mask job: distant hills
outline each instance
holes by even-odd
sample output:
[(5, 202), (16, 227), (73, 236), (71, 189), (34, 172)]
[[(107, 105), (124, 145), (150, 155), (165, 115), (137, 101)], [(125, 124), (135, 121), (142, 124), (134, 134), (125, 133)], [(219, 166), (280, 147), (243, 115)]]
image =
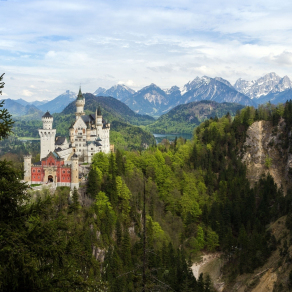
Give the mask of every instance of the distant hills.
[(71, 91), (67, 90), (66, 92), (58, 96), (54, 99), (44, 104), (38, 106), (38, 108), (44, 112), (48, 111), (52, 114), (61, 112), (68, 104), (76, 100), (77, 94)]
[(24, 116), (28, 118), (30, 117), (34, 117), (37, 119), (41, 117), (43, 113), (40, 109), (33, 105), (29, 103), (25, 104), (25, 103), (22, 104), (14, 100), (10, 99), (5, 99), (4, 106), (9, 112), (9, 113), (15, 117), (24, 117)]
[(245, 107), (239, 104), (231, 103), (223, 102), (225, 103), (218, 103), (214, 101), (205, 101), (193, 102), (177, 106), (172, 109), (167, 113), (161, 116), (152, 124), (146, 126), (146, 129), (153, 133), (162, 134), (174, 134), (179, 133), (192, 134), (195, 127), (199, 125), (203, 121), (212, 117), (221, 117), (225, 115), (229, 112), (230, 116), (234, 116), (238, 110), (240, 110)]

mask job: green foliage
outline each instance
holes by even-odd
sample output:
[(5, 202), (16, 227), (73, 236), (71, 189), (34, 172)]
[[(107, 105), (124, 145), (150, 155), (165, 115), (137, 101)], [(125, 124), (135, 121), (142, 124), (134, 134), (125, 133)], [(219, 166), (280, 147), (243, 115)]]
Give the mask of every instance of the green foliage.
[(272, 158), (268, 156), (266, 156), (265, 161), (265, 166), (269, 169), (271, 167), (272, 163)]
[[(13, 117), (8, 113), (7, 109), (2, 109), (5, 101), (3, 100), (4, 101), (0, 101), (0, 140), (2, 140), (8, 137), (8, 135), (12, 132), (13, 122), (11, 117)], [(0, 81), (1, 81), (3, 76), (4, 75), (0, 76)], [(0, 87), (1, 88), (3, 88), (4, 83), (0, 84), (3, 87)], [(1, 92), (2, 94), (2, 91)]]
[[(2, 83), (3, 77), (5, 73), (3, 73), (0, 77), (0, 89), (4, 88), (5, 83), (3, 81)], [(0, 95), (2, 95), (2, 90), (0, 90)]]
[(75, 186), (73, 191), (72, 198), (72, 202), (70, 206), (70, 210), (74, 211), (73, 212), (78, 210), (80, 207), (79, 199), (79, 195), (77, 190)]

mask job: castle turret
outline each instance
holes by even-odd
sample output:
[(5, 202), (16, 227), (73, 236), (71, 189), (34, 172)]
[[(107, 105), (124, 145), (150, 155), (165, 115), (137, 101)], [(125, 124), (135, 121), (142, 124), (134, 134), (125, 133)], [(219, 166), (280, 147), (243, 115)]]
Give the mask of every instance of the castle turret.
[(96, 133), (97, 136), (102, 136), (102, 129), (103, 125), (102, 122), (102, 118), (100, 106), (98, 106), (98, 110), (96, 110), (95, 117)]
[(31, 184), (31, 160), (32, 156), (31, 155), (27, 155), (25, 156), (24, 157), (24, 181), (28, 183), (29, 184)]
[(79, 187), (79, 174), (78, 161), (78, 157), (74, 152), (74, 154), (71, 158), (72, 163), (71, 166), (71, 189), (73, 190), (75, 186), (77, 190)]
[(43, 128), (44, 129), (39, 129), (40, 141), (41, 150), (40, 153), (40, 160), (48, 155), (49, 153), (54, 151), (55, 147), (55, 143), (56, 129), (52, 129), (53, 121), (53, 117), (48, 111), (42, 116)]
[(80, 87), (78, 95), (76, 101), (76, 111), (75, 116), (76, 114), (76, 119), (80, 116), (85, 115), (84, 110), (85, 103), (85, 99), (81, 91), (81, 87)]
[(90, 141), (91, 137), (91, 126), (88, 122), (88, 126), (86, 130), (86, 141)]
[(70, 128), (69, 130), (70, 142), (72, 145), (72, 147), (75, 147), (75, 143), (74, 132), (74, 128)]

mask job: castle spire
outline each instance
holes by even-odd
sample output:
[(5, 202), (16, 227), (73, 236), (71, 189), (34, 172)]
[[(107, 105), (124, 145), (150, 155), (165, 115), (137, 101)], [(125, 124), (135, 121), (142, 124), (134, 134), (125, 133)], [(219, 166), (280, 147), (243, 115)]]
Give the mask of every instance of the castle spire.
[(77, 100), (83, 100), (84, 98), (84, 97), (81, 91), (81, 86), (80, 86), (77, 98)]
[(98, 106), (97, 115), (101, 116), (101, 109), (99, 104)]

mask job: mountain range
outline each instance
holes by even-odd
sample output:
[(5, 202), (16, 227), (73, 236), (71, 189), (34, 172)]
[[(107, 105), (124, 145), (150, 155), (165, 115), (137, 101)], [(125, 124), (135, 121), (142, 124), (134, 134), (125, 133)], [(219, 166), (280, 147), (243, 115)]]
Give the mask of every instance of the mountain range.
[[(274, 104), (282, 103), (292, 98), (292, 83), (288, 76), (281, 77), (272, 72), (256, 80), (251, 81), (247, 81), (240, 78), (233, 85), (228, 81), (220, 77), (211, 78), (207, 76), (198, 77), (181, 87), (173, 86), (168, 89), (163, 89), (152, 83), (136, 92), (127, 86), (122, 84), (118, 84), (108, 89), (100, 87), (92, 94), (96, 96), (110, 96), (124, 103), (131, 109), (137, 113), (144, 115), (148, 115), (158, 117), (166, 113), (177, 105), (204, 100), (208, 100), (221, 103), (224, 102), (237, 103), (246, 106), (256, 106), (269, 101)], [(19, 105), (19, 108), (14, 104), (12, 112), (8, 107), (9, 111), (16, 115), (20, 116), (25, 115), (25, 111), (22, 106), (29, 106), (33, 105), (43, 112), (48, 110), (52, 113), (59, 113), (76, 98), (76, 93), (68, 90), (51, 101), (42, 101), (28, 102), (22, 99), (14, 100)]]
[(205, 76), (201, 78), (198, 77), (186, 84), (181, 88), (174, 86), (169, 89), (164, 90), (152, 83), (138, 91), (133, 93), (133, 90), (126, 86), (118, 85), (106, 90), (102, 88), (97, 89), (94, 94), (97, 95), (105, 95), (110, 94), (114, 97), (122, 101), (137, 113), (146, 114), (153, 116), (159, 116), (167, 112), (174, 107), (180, 104), (185, 104), (191, 102), (205, 100), (210, 100), (218, 102), (227, 102), (238, 103), (244, 105), (257, 106), (257, 104), (245, 95), (239, 92), (226, 80), (220, 77), (212, 78)]

